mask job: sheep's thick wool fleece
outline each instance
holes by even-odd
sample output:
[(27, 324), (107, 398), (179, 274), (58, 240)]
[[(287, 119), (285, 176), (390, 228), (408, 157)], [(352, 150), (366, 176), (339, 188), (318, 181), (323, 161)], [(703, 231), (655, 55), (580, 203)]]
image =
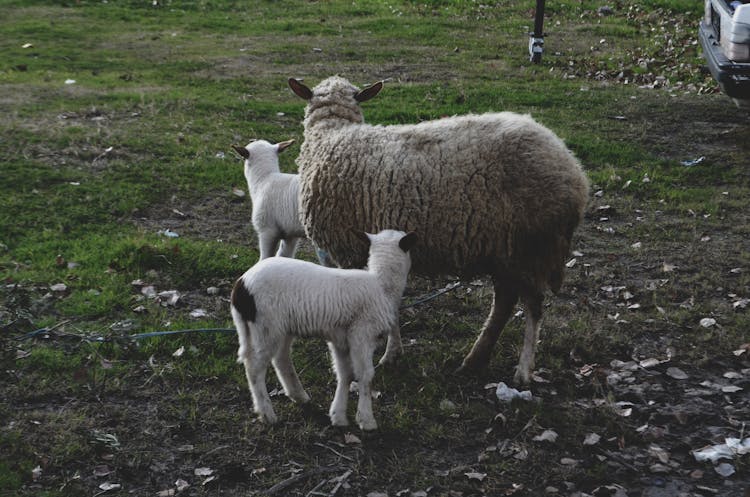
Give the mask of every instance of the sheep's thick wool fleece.
[(479, 274), (508, 275), (537, 288), (560, 288), (563, 264), (568, 254), (573, 232), (581, 220), (588, 196), (588, 182), (579, 162), (555, 134), (528, 116), (508, 112), (459, 116), (409, 125), (376, 126), (365, 124), (360, 108), (354, 97), (358, 90), (343, 78), (331, 77), (315, 87), (305, 113), (305, 139), (297, 161), (300, 174), (300, 215), (307, 234), (345, 268), (364, 265), (367, 253), (349, 232), (350, 228), (373, 232), (388, 228), (417, 232), (419, 240), (412, 252), (412, 269), (419, 274)]

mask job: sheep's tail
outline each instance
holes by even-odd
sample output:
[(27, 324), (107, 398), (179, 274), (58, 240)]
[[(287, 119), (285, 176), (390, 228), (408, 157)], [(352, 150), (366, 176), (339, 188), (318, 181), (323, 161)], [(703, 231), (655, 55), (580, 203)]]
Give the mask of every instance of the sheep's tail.
[(249, 292), (242, 278), (237, 280), (233, 289), (231, 297), (231, 312), (235, 326), (237, 330), (239, 345), (237, 362), (242, 363), (249, 354), (248, 348), (251, 347), (250, 323), (255, 322), (257, 314), (257, 309), (254, 297)]
[(566, 265), (566, 262), (570, 255), (572, 235), (578, 223), (572, 223), (565, 232), (557, 236), (557, 243), (556, 250), (553, 251), (558, 259), (557, 264), (553, 265), (549, 275), (548, 285), (553, 293), (558, 293), (563, 283)]

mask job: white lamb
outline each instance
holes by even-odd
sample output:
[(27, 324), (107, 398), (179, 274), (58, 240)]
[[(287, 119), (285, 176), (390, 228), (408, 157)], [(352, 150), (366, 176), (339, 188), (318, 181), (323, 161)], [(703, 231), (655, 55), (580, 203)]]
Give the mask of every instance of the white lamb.
[(273, 423), (277, 421), (266, 387), (265, 376), (270, 361), (287, 396), (295, 402), (307, 402), (310, 398), (301, 384), (291, 359), (291, 342), (298, 336), (322, 336), (328, 342), (337, 378), (337, 387), (329, 413), (333, 426), (348, 425), (346, 414), (349, 384), (353, 378), (358, 379), (359, 397), (356, 419), (361, 429), (369, 431), (378, 427), (372, 412), (371, 383), (374, 373), (372, 358), (377, 338), (398, 326), (398, 310), (411, 264), (409, 251), (416, 242), (416, 234), (384, 229), (376, 235), (365, 235), (370, 244), (367, 270), (330, 268), (294, 259), (273, 257), (260, 261), (236, 281), (231, 298), (231, 313), (239, 338), (238, 361), (243, 363), (256, 412), (264, 422)]
[(248, 186), (253, 206), (252, 215), (252, 223), (259, 238), (260, 260), (274, 256), (293, 257), (300, 239), (305, 237), (305, 232), (298, 215), (299, 176), (280, 172), (278, 154), (293, 144), (294, 140), (285, 141), (274, 145), (264, 140), (251, 141), (246, 147), (233, 146), (234, 150), (244, 158), (244, 173)]

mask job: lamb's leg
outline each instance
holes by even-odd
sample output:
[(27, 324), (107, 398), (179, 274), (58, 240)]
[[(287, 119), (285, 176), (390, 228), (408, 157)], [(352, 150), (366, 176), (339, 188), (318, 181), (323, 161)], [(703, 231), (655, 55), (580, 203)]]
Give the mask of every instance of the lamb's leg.
[(471, 350), (464, 359), (459, 371), (472, 372), (480, 370), (487, 366), (494, 346), (498, 339), (501, 331), (511, 316), (518, 299), (518, 292), (506, 282), (499, 281), (499, 278), (494, 278), (494, 297), (490, 314), (485, 323), (482, 331), (476, 340)]
[(349, 352), (346, 347), (334, 344), (330, 342), (328, 343), (337, 379), (337, 385), (333, 401), (332, 402), (329, 413), (332, 425), (337, 426), (348, 426), (347, 413), (347, 406), (348, 402), (349, 388), (352, 378), (352, 367)]
[(258, 233), (259, 240), (260, 260), (270, 257), (274, 256), (276, 252), (277, 246), (279, 241), (276, 235), (265, 233)]
[(279, 249), (276, 255), (278, 256), (285, 257), (293, 258), (295, 254), (297, 247), (299, 239), (297, 238), (290, 238), (286, 239), (281, 240)]
[(278, 419), (273, 409), (266, 385), (266, 374), (270, 357), (265, 354), (253, 350), (248, 352), (242, 360), (253, 401), (255, 412), (259, 415), (261, 420), (271, 424), (276, 423)]
[(539, 340), (543, 298), (542, 294), (536, 294), (523, 297), (523, 301), (525, 314), (525, 326), (524, 341), (517, 368), (514, 377), (515, 382), (521, 384), (528, 384), (531, 378), (531, 374), (534, 368), (536, 346)]
[(387, 339), (386, 348), (384, 353), (377, 365), (382, 365), (393, 361), (399, 355), (403, 352), (403, 348), (402, 343), (399, 324), (396, 324), (389, 332)]
[(300, 381), (291, 359), (291, 347), (293, 340), (292, 335), (287, 335), (283, 340), (272, 362), (278, 378), (282, 385), (287, 396), (294, 401), (298, 403), (304, 403), (309, 401), (310, 397), (304, 389)]
[[(372, 404), (371, 383), (374, 376), (374, 369), (372, 361), (372, 357), (375, 345), (366, 339), (360, 339), (354, 338), (354, 343), (350, 342), (349, 348), (352, 366), (354, 374), (358, 382), (358, 390), (359, 396), (356, 417), (359, 427), (363, 430), (373, 430), (377, 428), (377, 424), (372, 411)], [(355, 328), (350, 336), (350, 341), (352, 337), (357, 335), (357, 331)]]

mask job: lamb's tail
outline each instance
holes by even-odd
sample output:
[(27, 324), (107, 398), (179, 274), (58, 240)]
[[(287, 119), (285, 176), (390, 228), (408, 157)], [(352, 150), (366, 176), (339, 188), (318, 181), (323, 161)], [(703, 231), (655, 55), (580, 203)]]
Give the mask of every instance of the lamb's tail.
[(233, 289), (231, 297), (231, 312), (235, 326), (237, 330), (239, 343), (238, 356), (238, 362), (241, 364), (248, 355), (248, 349), (251, 345), (250, 326), (249, 324), (255, 322), (257, 314), (257, 309), (254, 297), (249, 292), (242, 278), (237, 280)]

